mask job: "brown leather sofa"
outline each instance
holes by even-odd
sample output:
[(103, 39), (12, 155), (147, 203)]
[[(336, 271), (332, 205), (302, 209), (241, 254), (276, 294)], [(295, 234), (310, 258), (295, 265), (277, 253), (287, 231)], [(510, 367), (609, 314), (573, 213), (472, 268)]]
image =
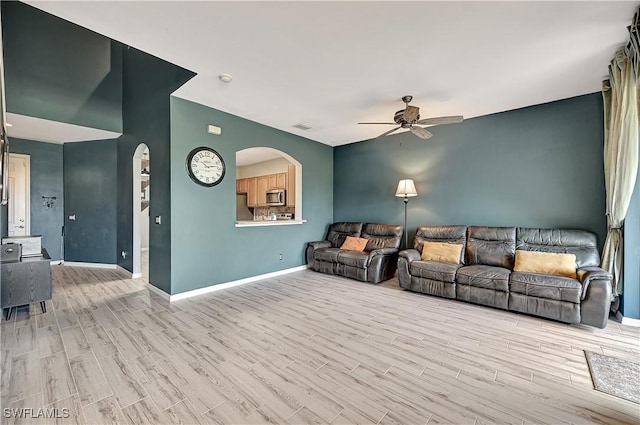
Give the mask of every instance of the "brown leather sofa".
[[(400, 287), (410, 290), (538, 316), (573, 324), (581, 323), (601, 328), (606, 327), (609, 314), (612, 275), (601, 268), (596, 237), (593, 233), (577, 230), (500, 227), (452, 226), (423, 226), (417, 228), (413, 248), (399, 252), (398, 275)], [(577, 279), (553, 275), (518, 271), (513, 271), (516, 250), (576, 254)], [(433, 261), (422, 261), (421, 253), (424, 241), (463, 244), (459, 265)]]
[[(306, 248), (306, 260), (308, 267), (318, 272), (342, 276), (371, 283), (377, 283), (389, 279), (395, 275), (397, 264), (398, 252), (403, 232), (403, 227), (396, 225), (354, 222), (338, 222), (330, 225), (325, 240), (321, 241), (309, 242)], [(350, 251), (340, 249), (347, 236), (363, 238), (368, 239), (364, 252)]]

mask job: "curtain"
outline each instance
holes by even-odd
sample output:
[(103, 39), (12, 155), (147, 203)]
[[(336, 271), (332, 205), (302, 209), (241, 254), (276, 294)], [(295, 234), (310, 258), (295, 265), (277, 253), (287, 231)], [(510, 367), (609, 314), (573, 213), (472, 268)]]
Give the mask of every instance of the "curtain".
[[(615, 301), (623, 291), (622, 263), (623, 259), (623, 239), (622, 228), (634, 188), (638, 169), (639, 140), (638, 123), (638, 71), (640, 59), (640, 38), (638, 32), (640, 10), (635, 15), (630, 30), (630, 41), (625, 47), (618, 50), (609, 66), (609, 79), (603, 82), (603, 93), (605, 128), (604, 159), (607, 223), (607, 233), (602, 256), (602, 267), (614, 275), (612, 293)], [(614, 311), (617, 311), (617, 303), (614, 303)]]

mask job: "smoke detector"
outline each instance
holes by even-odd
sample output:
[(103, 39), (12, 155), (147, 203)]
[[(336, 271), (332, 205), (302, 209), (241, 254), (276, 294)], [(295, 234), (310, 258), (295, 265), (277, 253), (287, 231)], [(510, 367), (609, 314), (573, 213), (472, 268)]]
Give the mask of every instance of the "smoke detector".
[(312, 127), (308, 125), (300, 123), (293, 125), (292, 127), (305, 131), (311, 129)]
[(232, 80), (232, 76), (228, 74), (224, 73), (223, 73), (218, 76), (219, 80), (225, 83), (230, 83)]

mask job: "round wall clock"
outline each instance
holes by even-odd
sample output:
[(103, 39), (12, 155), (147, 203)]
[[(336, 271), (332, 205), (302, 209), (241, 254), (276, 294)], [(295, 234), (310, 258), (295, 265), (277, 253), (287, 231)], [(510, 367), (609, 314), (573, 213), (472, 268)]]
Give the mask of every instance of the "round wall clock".
[(203, 186), (210, 187), (217, 185), (223, 180), (225, 173), (225, 164), (220, 154), (213, 149), (206, 147), (197, 147), (188, 154), (186, 161), (186, 166), (189, 177), (195, 182)]

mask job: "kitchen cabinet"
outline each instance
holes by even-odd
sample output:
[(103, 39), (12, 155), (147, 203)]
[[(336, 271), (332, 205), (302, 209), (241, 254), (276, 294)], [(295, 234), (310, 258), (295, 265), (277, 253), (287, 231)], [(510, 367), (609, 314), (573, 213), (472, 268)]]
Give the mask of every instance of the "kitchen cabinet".
[(259, 176), (255, 179), (257, 179), (257, 206), (267, 206), (266, 199), (266, 193), (269, 188), (269, 174), (264, 176)]
[(296, 199), (296, 184), (295, 186), (296, 178), (296, 169), (295, 165), (288, 165), (288, 171), (286, 174), (286, 186), (287, 192), (286, 201), (286, 205), (290, 207), (295, 207)]
[(236, 180), (236, 192), (239, 193), (247, 193), (248, 191), (248, 179), (244, 178), (245, 179), (240, 179)]
[(287, 187), (287, 173), (279, 173), (275, 175), (276, 177), (276, 188), (279, 189), (286, 189)]
[(268, 184), (267, 189), (277, 189), (277, 175), (275, 174), (269, 174), (271, 175), (267, 175), (268, 180)]
[(258, 197), (257, 178), (254, 177), (252, 178), (243, 179), (246, 181), (247, 192), (247, 207), (258, 207)]

